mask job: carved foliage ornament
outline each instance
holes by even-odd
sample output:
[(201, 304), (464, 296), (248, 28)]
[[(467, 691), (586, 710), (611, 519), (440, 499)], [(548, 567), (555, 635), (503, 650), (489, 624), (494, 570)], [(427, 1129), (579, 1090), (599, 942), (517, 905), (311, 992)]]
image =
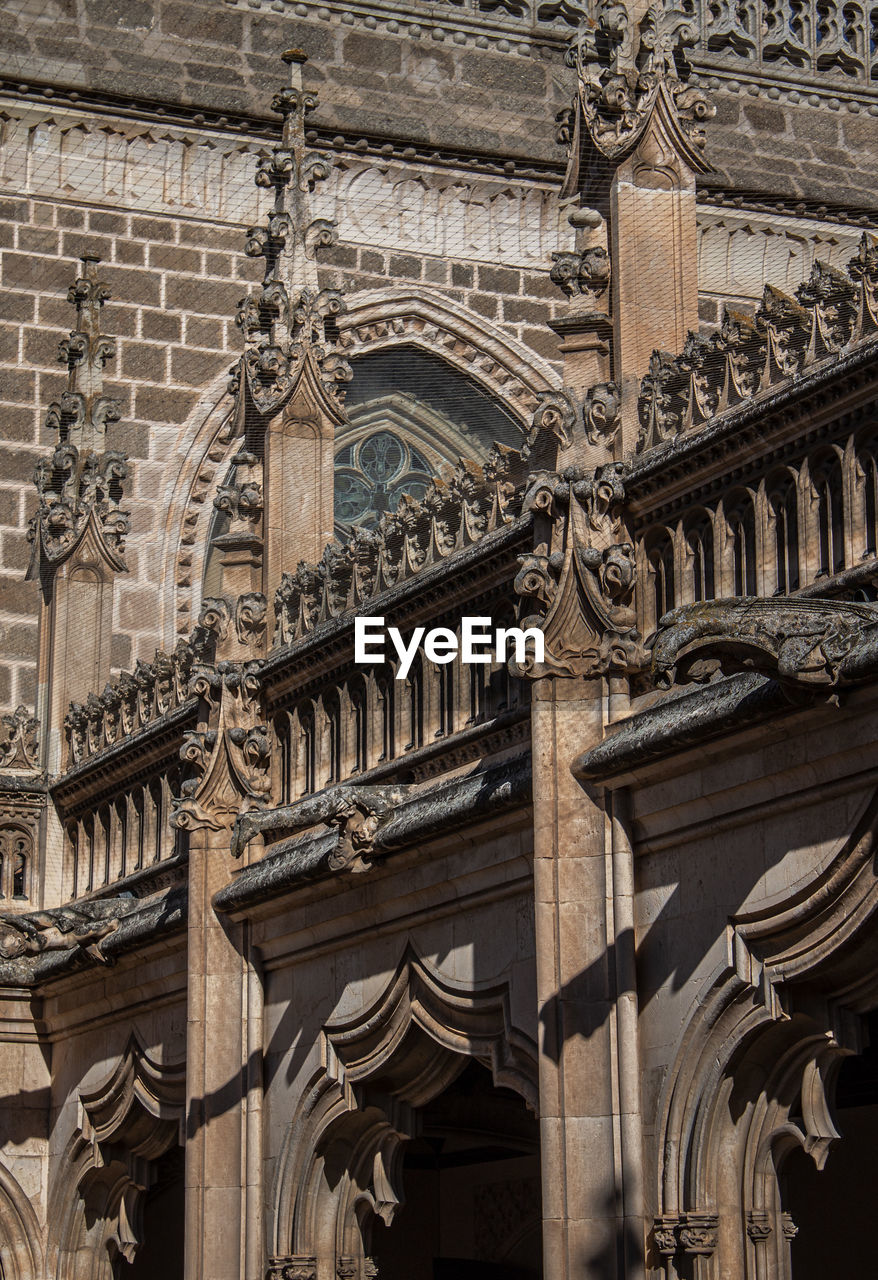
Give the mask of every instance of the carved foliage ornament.
[(562, 140), (571, 145), (571, 160), (564, 195), (577, 194), (579, 153), (583, 130), (594, 148), (604, 157), (617, 162), (634, 149), (644, 133), (655, 110), (659, 107), (681, 153), (697, 173), (707, 168), (700, 154), (705, 142), (703, 125), (716, 111), (701, 91), (688, 84), (689, 69), (684, 51), (695, 44), (699, 33), (693, 16), (670, 0), (656, 0), (636, 26), (626, 5), (618, 0), (598, 0), (589, 17), (584, 17), (567, 53), (567, 63), (577, 69), (579, 85), (573, 113), (565, 113)]
[(686, 605), (663, 616), (652, 649), (652, 677), (661, 688), (690, 681), (705, 682), (718, 672), (759, 671), (792, 688), (833, 688), (858, 678), (854, 658), (865, 646), (878, 648), (878, 605), (789, 597), (759, 598), (745, 597)]
[(619, 389), (614, 382), (595, 384), (587, 393), (584, 401), (575, 393), (566, 388), (556, 391), (543, 391), (538, 394), (539, 405), (532, 420), (534, 433), (544, 432), (554, 436), (562, 448), (567, 448), (583, 437), (592, 445), (611, 448), (621, 426)]
[(205, 828), (216, 830), (231, 829), (237, 814), (264, 807), (269, 790), (270, 734), (260, 717), (260, 684), (256, 664), (221, 662), (214, 667), (197, 666), (190, 684), (190, 691), (200, 700), (199, 727), (186, 733), (180, 756), (193, 775), (182, 784), (180, 797), (173, 801), (172, 826), (187, 830)]
[(540, 627), (545, 635), (545, 662), (536, 665), (530, 657), (523, 664), (513, 663), (510, 669), (518, 676), (592, 676), (629, 673), (645, 666), (645, 657), (637, 627), (633, 600), (636, 572), (633, 544), (627, 539), (622, 516), (625, 468), (623, 463), (611, 463), (586, 474), (579, 466), (566, 469), (562, 474), (536, 473), (523, 505), (534, 513), (538, 542), (533, 554), (520, 558), (521, 568), (515, 582), (515, 591), (522, 599), (523, 628)]
[(38, 722), (25, 706), (18, 706), (13, 713), (0, 715), (0, 767), (31, 769), (38, 767)]
[(878, 243), (864, 232), (856, 254), (843, 272), (818, 260), (793, 298), (767, 284), (754, 319), (726, 310), (720, 330), (709, 338), (690, 332), (680, 355), (654, 351), (647, 373), (641, 381), (638, 403), (640, 430), (636, 450), (646, 450), (697, 426), (775, 385), (798, 375), (816, 364), (878, 334)]
[(90, 525), (108, 563), (117, 570), (124, 570), (125, 565), (121, 555), (129, 527), (128, 513), (121, 510), (122, 486), (128, 475), (126, 456), (113, 450), (99, 455), (92, 451), (83, 454), (71, 444), (63, 443), (56, 447), (50, 459), (40, 459), (33, 474), (39, 497), (38, 509), (29, 524), (28, 537), (34, 548), (29, 576), (34, 578), (39, 562), (57, 564), (67, 558), (83, 539)]

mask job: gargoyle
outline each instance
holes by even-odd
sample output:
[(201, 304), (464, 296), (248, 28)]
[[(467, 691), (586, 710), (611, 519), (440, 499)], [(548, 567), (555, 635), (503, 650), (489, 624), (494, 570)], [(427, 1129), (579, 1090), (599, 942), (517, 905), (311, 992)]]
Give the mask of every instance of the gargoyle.
[(411, 791), (411, 787), (402, 785), (374, 786), (338, 785), (294, 804), (267, 811), (252, 811), (238, 817), (232, 833), (231, 850), (234, 857), (240, 857), (248, 842), (257, 835), (273, 837), (273, 841), (322, 825), (336, 828), (339, 834), (339, 842), (329, 858), (332, 869), (351, 868), (360, 863), (359, 870), (364, 866), (377, 831), (392, 815), (395, 809)]
[(138, 905), (134, 900), (116, 898), (91, 901), (25, 914), (0, 913), (0, 958), (7, 960), (38, 956), (50, 951), (69, 951), (81, 949), (98, 963), (108, 963), (98, 944), (118, 928), (120, 920)]
[(790, 687), (835, 687), (849, 682), (853, 678), (847, 667), (855, 646), (878, 626), (878, 606), (873, 605), (795, 597), (754, 598), (742, 597), (686, 605), (663, 616), (652, 647), (652, 672), (656, 685), (667, 688), (676, 683), (708, 680), (717, 672), (758, 671)]

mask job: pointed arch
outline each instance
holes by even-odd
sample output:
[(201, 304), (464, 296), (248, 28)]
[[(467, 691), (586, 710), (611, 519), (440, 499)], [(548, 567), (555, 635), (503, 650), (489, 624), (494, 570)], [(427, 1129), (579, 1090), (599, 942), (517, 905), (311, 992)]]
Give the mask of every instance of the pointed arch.
[(112, 1260), (119, 1257), (131, 1262), (141, 1242), (143, 1201), (154, 1177), (155, 1163), (176, 1144), (182, 1144), (185, 1109), (185, 1064), (164, 1064), (150, 1056), (134, 1031), (111, 1074), (96, 1087), (79, 1092), (80, 1119), (76, 1130), (66, 1147), (49, 1201), (50, 1254), (58, 1280), (110, 1280)]
[(278, 1163), (269, 1222), (269, 1249), (275, 1257), (311, 1257), (320, 1246), (342, 1256), (356, 1256), (362, 1215), (371, 1211), (389, 1225), (400, 1197), (399, 1176), (402, 1149), (413, 1128), (412, 1112), (445, 1091), (472, 1057), (490, 1068), (495, 1084), (517, 1091), (532, 1111), (538, 1110), (537, 1046), (512, 1024), (507, 984), (469, 987), (453, 983), (429, 966), (409, 943), (391, 980), (377, 999), (352, 1017), (327, 1021), (322, 1034), (324, 1066), (310, 1079), (287, 1132)]
[[(668, 1074), (659, 1107), (660, 1135), (657, 1235), (663, 1237), (665, 1255), (686, 1247), (687, 1223), (708, 1223), (715, 1236), (719, 1224), (724, 1268), (743, 1276), (765, 1275), (758, 1252), (774, 1230), (772, 1249), (780, 1235), (764, 1215), (781, 1215), (775, 1175), (789, 1151), (801, 1147), (820, 1168), (837, 1136), (829, 1106), (835, 1074), (844, 1056), (861, 1051), (861, 1016), (878, 1006), (878, 938), (874, 924), (878, 909), (878, 793), (869, 799), (851, 835), (811, 881), (751, 912), (739, 913), (729, 927), (728, 962), (720, 966), (699, 994)], [(739, 1212), (727, 1219), (725, 1237), (718, 1210), (736, 1204)], [(741, 1221), (752, 1224), (746, 1246), (739, 1230)]]
[(42, 1280), (44, 1273), (44, 1262), (41, 1243), (43, 1232), (31, 1202), (18, 1182), (5, 1166), (0, 1163), (0, 1274), (4, 1280)]

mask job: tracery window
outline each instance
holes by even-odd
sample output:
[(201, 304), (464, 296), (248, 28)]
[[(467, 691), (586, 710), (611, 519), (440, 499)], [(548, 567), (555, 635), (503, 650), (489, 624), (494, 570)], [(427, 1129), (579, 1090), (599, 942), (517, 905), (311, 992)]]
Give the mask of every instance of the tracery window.
[(799, 588), (799, 545), (797, 495), (795, 480), (791, 474), (787, 473), (776, 478), (769, 488), (768, 505), (774, 532), (776, 576), (776, 594), (788, 594)]
[(354, 377), (345, 396), (349, 422), (337, 433), (335, 463), (335, 506), (336, 536), (343, 542), (355, 526), (373, 528), (385, 513), (395, 513), (403, 494), (418, 499), (424, 495), (432, 478), (451, 470), (462, 457), (485, 461), (495, 440), (515, 448), (522, 444), (522, 430), (499, 403), (491, 399), (477, 383), (437, 357), (413, 347), (403, 346), (359, 357), (353, 361)]
[(655, 536), (648, 547), (647, 555), (652, 579), (654, 616), (652, 626), (657, 626), (662, 616), (674, 607), (675, 601), (674, 550), (670, 535), (666, 531)]
[(811, 466), (811, 477), (816, 496), (817, 504), (820, 561), (817, 576), (827, 576), (844, 569), (843, 498), (843, 483), (840, 459), (834, 451)]
[(0, 828), (0, 897), (20, 901), (29, 899), (34, 847), (32, 834), (17, 825)]
[(713, 533), (710, 516), (705, 512), (690, 525), (686, 532), (686, 539), (691, 558), (692, 585), (693, 599), (697, 602), (715, 599)]
[(430, 463), (412, 444), (395, 432), (383, 429), (337, 451), (335, 462), (335, 514), (337, 522), (344, 526), (359, 525), (369, 527), (377, 523), (383, 513), (395, 511), (404, 493), (419, 499), (425, 493), (433, 473)]
[(749, 494), (743, 493), (731, 498), (727, 505), (727, 521), (731, 539), (733, 587), (734, 596), (752, 596), (757, 594), (755, 516), (753, 504)]

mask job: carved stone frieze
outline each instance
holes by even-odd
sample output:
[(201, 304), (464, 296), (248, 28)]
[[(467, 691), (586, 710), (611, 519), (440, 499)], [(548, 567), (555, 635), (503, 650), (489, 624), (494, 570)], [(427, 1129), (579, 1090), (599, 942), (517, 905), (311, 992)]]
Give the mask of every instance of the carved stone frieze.
[(662, 617), (652, 651), (652, 676), (660, 688), (690, 681), (707, 681), (718, 672), (753, 670), (766, 674), (793, 688), (830, 688), (847, 683), (851, 676), (850, 664), (859, 644), (874, 643), (878, 634), (878, 605), (793, 597), (756, 598), (742, 597), (683, 606)]
[(101, 695), (90, 694), (85, 703), (71, 702), (64, 724), (70, 764), (76, 764), (147, 726), (176, 709), (187, 700), (189, 680), (195, 660), (202, 655), (204, 639), (196, 635), (191, 641), (179, 641), (172, 655), (159, 651), (150, 664), (138, 659), (134, 672), (125, 671), (107, 685)]
[(315, 1256), (282, 1256), (270, 1257), (265, 1280), (316, 1280), (317, 1268)]
[(0, 716), (0, 768), (9, 769), (33, 769), (39, 766), (38, 721), (25, 706), (18, 706), (14, 712)]
[(523, 506), (534, 513), (538, 541), (533, 554), (521, 558), (514, 589), (521, 598), (522, 627), (539, 627), (545, 635), (545, 661), (537, 665), (532, 659), (510, 665), (514, 674), (524, 676), (591, 676), (627, 673), (638, 670), (646, 663), (633, 605), (636, 571), (633, 545), (627, 538), (623, 518), (625, 466), (614, 462), (587, 473), (578, 467), (570, 467), (561, 474), (544, 473), (534, 476)]
[(816, 364), (873, 337), (878, 330), (878, 242), (864, 232), (856, 255), (848, 262), (845, 272), (818, 260), (794, 298), (767, 284), (754, 319), (726, 311), (720, 330), (708, 338), (690, 333), (680, 355), (654, 351), (646, 374), (641, 381), (638, 403), (640, 426), (637, 450), (649, 449), (688, 430), (697, 428), (730, 408), (795, 377)]
[(260, 699), (261, 687), (256, 664), (221, 662), (215, 666), (197, 666), (192, 677), (189, 691), (199, 698), (199, 720), (197, 729), (186, 732), (180, 755), (192, 774), (181, 786), (181, 795), (173, 800), (172, 826), (186, 830), (205, 828), (216, 830), (231, 829), (237, 815), (265, 805), (270, 787), (269, 771), (271, 748), (269, 730), (262, 720)]

